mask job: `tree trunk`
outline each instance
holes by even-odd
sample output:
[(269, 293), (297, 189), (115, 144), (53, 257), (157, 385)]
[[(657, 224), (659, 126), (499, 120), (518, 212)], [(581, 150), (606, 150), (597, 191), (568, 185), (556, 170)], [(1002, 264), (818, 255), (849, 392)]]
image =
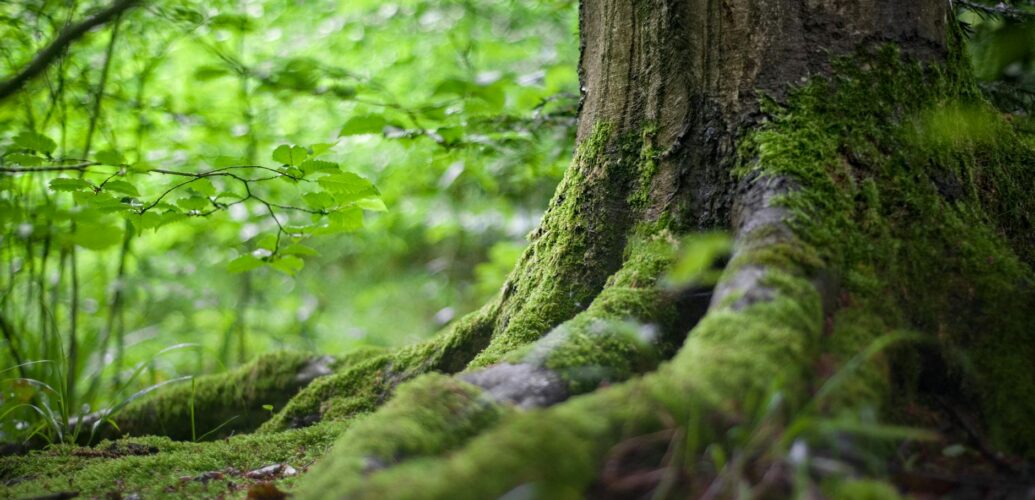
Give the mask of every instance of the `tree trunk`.
[[(951, 5), (943, 0), (586, 0), (580, 6), (582, 100), (575, 157), (522, 259), (495, 300), (424, 344), (391, 353), (373, 353), (319, 366), (337, 371), (306, 386), (252, 435), (196, 445), (160, 441), (177, 458), (115, 457), (92, 473), (59, 477), (85, 491), (106, 492), (101, 476), (126, 473), (146, 463), (178, 463), (176, 476), (205, 472), (219, 456), (241, 469), (270, 461), (320, 459), (300, 481), (299, 497), (397, 498), (492, 498), (507, 494), (558, 497), (716, 496), (754, 485), (756, 493), (781, 495), (835, 475), (839, 485), (874, 471), (852, 464), (826, 476), (809, 467), (795, 477), (792, 442), (840, 459), (863, 446), (849, 431), (823, 434), (815, 421), (830, 417), (857, 431), (902, 435), (901, 429), (877, 426), (868, 415), (880, 414), (889, 422), (928, 426), (916, 412), (980, 424), (967, 427), (975, 442), (1026, 455), (1035, 453), (1035, 433), (1027, 423), (1035, 407), (1035, 333), (1025, 311), (1035, 310), (1032, 146), (980, 98), (968, 71)], [(723, 269), (716, 286), (704, 271), (688, 282), (668, 283), (664, 278), (675, 262), (701, 248), (689, 235), (703, 229), (729, 229), (735, 236), (732, 254), (714, 263)], [(171, 398), (161, 396), (136, 402), (115, 418), (137, 429)], [(41, 477), (54, 464), (42, 459), (3, 466), (25, 477)], [(226, 405), (226, 390), (198, 391), (214, 409)], [(223, 430), (250, 431), (258, 424), (254, 413)], [(149, 477), (123, 491), (173, 487)], [(197, 492), (195, 483), (176, 482), (173, 492)], [(236, 402), (254, 410), (265, 394)]]

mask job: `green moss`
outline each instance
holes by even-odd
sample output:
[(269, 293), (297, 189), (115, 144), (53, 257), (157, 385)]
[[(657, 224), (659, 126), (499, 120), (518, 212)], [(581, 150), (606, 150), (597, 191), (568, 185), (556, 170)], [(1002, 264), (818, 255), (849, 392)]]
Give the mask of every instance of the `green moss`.
[(672, 296), (656, 286), (659, 278), (674, 258), (676, 243), (667, 232), (651, 236), (641, 236), (630, 241), (625, 262), (620, 270), (609, 278), (607, 285), (588, 308), (535, 342), (513, 350), (502, 359), (507, 362), (531, 364), (548, 368), (562, 376), (569, 383), (569, 391), (576, 394), (594, 390), (602, 384), (619, 382), (654, 368), (665, 355), (673, 352), (685, 333), (676, 330), (677, 306)]
[(740, 311), (725, 310), (711, 315), (693, 331), (685, 346), (672, 361), (651, 374), (577, 398), (545, 410), (514, 413), (504, 417), (500, 423), (459, 450), (440, 457), (412, 460), (365, 477), (362, 488), (350, 498), (494, 498), (517, 489), (536, 498), (581, 498), (614, 444), (676, 424), (710, 425), (710, 421), (696, 420), (702, 408), (721, 408), (736, 412), (736, 402), (750, 398), (750, 392), (770, 390), (775, 379), (800, 384), (805, 366), (820, 332), (822, 317), (818, 295), (806, 279), (776, 272), (769, 283), (779, 294), (773, 301), (754, 304)]
[(503, 303), (490, 344), (472, 362), (468, 368), (484, 367), (499, 361), (507, 353), (537, 339), (587, 307), (603, 287), (608, 276), (620, 266), (625, 242), (624, 226), (629, 223), (626, 207), (616, 207), (610, 202), (613, 192), (623, 192), (630, 181), (630, 172), (622, 156), (613, 154), (618, 142), (613, 124), (602, 122), (597, 124), (591, 136), (581, 142), (572, 163), (547, 211), (539, 228), (531, 235), (532, 243), (522, 257), (516, 269), (503, 288)]
[(657, 130), (656, 125), (652, 124), (644, 127), (640, 137), (627, 146), (629, 149), (639, 148), (638, 158), (634, 166), (638, 184), (629, 196), (628, 200), (631, 205), (638, 208), (644, 208), (650, 203), (654, 178), (659, 168), (658, 161), (660, 153), (655, 145)]
[[(1021, 137), (978, 96), (964, 75), (904, 62), (890, 48), (874, 56), (863, 55), (837, 64), (836, 79), (815, 81), (794, 92), (784, 106), (769, 105), (770, 122), (746, 140), (740, 175), (780, 175), (793, 179), (802, 189), (782, 201), (795, 215), (792, 227), (815, 250), (828, 269), (838, 270), (845, 298), (886, 319), (884, 330), (899, 328), (922, 331), (937, 342), (950, 366), (945, 384), (958, 379), (958, 389), (982, 410), (986, 431), (999, 446), (1025, 453), (1035, 452), (1035, 429), (1024, 423), (1035, 410), (1035, 335), (1025, 314), (1035, 308), (1035, 280), (1030, 266), (1035, 248), (1030, 230), (1035, 209), (1030, 192), (1035, 183), (1032, 170), (1023, 166), (1035, 163), (1035, 151), (1029, 138)], [(869, 336), (881, 335), (881, 328), (871, 328)]]
[(353, 365), (334, 374), (319, 379), (303, 390), (258, 430), (266, 433), (306, 426), (327, 419), (343, 420), (372, 411), (389, 398), (397, 385), (421, 374), (433, 371), (457, 372), (488, 342), (497, 305), (490, 304), (458, 321), (446, 331), (425, 342), (395, 351), (362, 358)]
[[(348, 425), (341, 422), (329, 422), (311, 427), (268, 435), (239, 435), (223, 440), (199, 443), (183, 442), (158, 437), (130, 438), (103, 442), (92, 449), (63, 445), (32, 453), (28, 456), (0, 457), (0, 497), (17, 498), (60, 492), (75, 492), (84, 497), (110, 497), (121, 498), (136, 492), (146, 498), (172, 496), (193, 498), (222, 496), (228, 494), (242, 496), (247, 487), (260, 481), (244, 477), (243, 473), (276, 463), (287, 463), (300, 472), (323, 454)], [(297, 477), (278, 481), (278, 487), (289, 488)], [(219, 473), (202, 480), (205, 473)]]
[(443, 453), (456, 448), (470, 438), (498, 421), (508, 411), (497, 404), (479, 388), (450, 377), (436, 374), (428, 374), (402, 385), (395, 397), (374, 415), (357, 420), (327, 455), (312, 471), (299, 495), (317, 497), (332, 490), (343, 496), (361, 483), (364, 475), (384, 467), (395, 466), (405, 461)]
[(156, 434), (179, 440), (193, 439), (190, 401), (194, 404), (193, 435), (200, 436), (211, 432), (207, 438), (214, 439), (234, 433), (252, 431), (270, 416), (270, 412), (262, 407), (269, 404), (279, 408), (285, 405), (299, 390), (310, 382), (311, 377), (299, 376), (311, 362), (320, 361), (324, 368), (333, 370), (345, 366), (346, 362), (327, 359), (312, 354), (293, 352), (282, 352), (262, 356), (254, 361), (225, 374), (198, 377), (193, 385), (188, 382), (164, 388), (149, 396), (136, 400), (114, 415), (116, 427), (101, 423), (99, 436)]

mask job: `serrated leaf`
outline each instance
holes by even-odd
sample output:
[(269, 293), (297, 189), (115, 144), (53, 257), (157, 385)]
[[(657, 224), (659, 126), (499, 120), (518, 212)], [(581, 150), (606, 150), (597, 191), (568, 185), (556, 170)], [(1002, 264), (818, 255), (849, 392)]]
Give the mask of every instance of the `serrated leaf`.
[(235, 273), (239, 273), (249, 271), (257, 268), (263, 266), (265, 262), (249, 254), (245, 254), (238, 257), (229, 262), (227, 266), (228, 272)]
[(337, 163), (320, 160), (308, 159), (301, 163), (299, 168), (304, 175), (307, 175), (318, 172), (336, 172), (340, 169)]
[(99, 163), (114, 166), (118, 166), (125, 163), (125, 158), (121, 153), (111, 150), (105, 150), (97, 153), (95, 156), (95, 160)]
[(305, 160), (308, 155), (308, 153), (305, 148), (298, 146), (281, 145), (274, 150), (272, 155), (272, 159), (277, 162), (285, 165), (298, 166)]
[(21, 153), (11, 153), (6, 156), (6, 161), (19, 165), (27, 167), (33, 167), (43, 165), (43, 159), (33, 155)]
[(356, 174), (349, 172), (344, 172), (323, 177), (318, 182), (325, 190), (334, 195), (335, 199), (343, 203), (347, 203), (368, 197), (380, 195), (371, 182)]
[(284, 175), (279, 179), (289, 182), (293, 183), (297, 182), (297, 178), (304, 176), (304, 173), (300, 169), (293, 167), (287, 166), (279, 168), (279, 172)]
[(56, 147), (56, 143), (51, 139), (41, 134), (31, 131), (21, 131), (13, 140), (15, 145), (41, 153), (48, 155), (54, 151)]
[(135, 186), (127, 181), (119, 180), (113, 180), (103, 184), (103, 189), (106, 191), (110, 191), (131, 196), (139, 196), (139, 192)]
[(364, 134), (381, 133), (387, 122), (383, 116), (377, 115), (361, 115), (350, 118), (344, 125), (339, 134), (339, 137), (358, 135)]
[(51, 190), (56, 191), (69, 192), (87, 189), (92, 189), (92, 184), (82, 179), (75, 178), (59, 177), (50, 181), (49, 186)]
[(339, 232), (350, 232), (362, 228), (363, 224), (363, 219), (362, 210), (357, 207), (349, 207), (330, 214), (328, 217), (330, 221), (330, 228)]
[(270, 266), (286, 274), (293, 276), (304, 267), (304, 262), (301, 258), (291, 255), (287, 255), (270, 262)]
[(176, 205), (183, 209), (190, 211), (199, 211), (208, 207), (210, 203), (209, 200), (203, 197), (193, 196), (192, 197), (184, 198), (177, 200)]
[(315, 256), (320, 254), (316, 250), (310, 247), (304, 245), (298, 244), (292, 244), (280, 250), (281, 255), (296, 255)]
[(210, 197), (216, 195), (216, 189), (212, 183), (208, 178), (199, 178), (199, 179), (189, 184), (189, 188), (200, 195), (206, 197)]
[(329, 194), (322, 192), (311, 192), (303, 194), (303, 199), (306, 203), (308, 205), (315, 210), (323, 210), (333, 206), (334, 204), (334, 199)]
[(380, 197), (369, 197), (358, 200), (354, 204), (354, 205), (365, 210), (372, 211), (383, 212), (387, 211), (386, 205)]

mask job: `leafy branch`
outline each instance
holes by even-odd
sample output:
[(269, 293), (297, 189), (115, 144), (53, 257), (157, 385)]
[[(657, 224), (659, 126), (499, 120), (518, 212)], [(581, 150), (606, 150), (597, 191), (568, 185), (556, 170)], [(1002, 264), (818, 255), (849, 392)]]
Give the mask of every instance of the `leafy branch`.
[[(362, 210), (386, 210), (380, 194), (370, 182), (354, 173), (342, 171), (336, 163), (314, 158), (329, 149), (328, 143), (308, 147), (281, 145), (274, 150), (271, 158), (282, 166), (278, 168), (260, 165), (232, 164), (198, 172), (127, 164), (118, 152), (102, 151), (93, 159), (50, 157), (55, 145), (49, 138), (33, 132), (23, 132), (14, 139), (15, 151), (10, 151), (2, 158), (8, 165), (0, 167), (0, 173), (12, 175), (76, 172), (78, 176), (52, 178), (49, 183), (50, 191), (71, 192), (76, 202), (100, 213), (120, 213), (132, 219), (138, 230), (155, 228), (182, 217), (205, 217), (251, 200), (265, 208), (277, 229), (272, 238), (261, 245), (261, 259), (248, 254), (245, 263), (231, 264), (232, 270), (247, 270), (268, 263), (291, 275), (303, 266), (297, 255), (311, 255), (313, 250), (298, 245), (299, 240), (314, 235), (353, 231), (362, 227)], [(279, 203), (256, 190), (256, 185), (276, 180), (313, 185), (302, 196), (308, 206)], [(124, 178), (135, 174), (156, 174), (183, 179), (163, 189), (145, 202), (140, 201), (140, 190)], [(307, 214), (313, 217), (314, 224), (291, 227), (284, 215), (285, 211)], [(222, 178), (240, 186), (243, 192), (231, 190), (217, 194), (215, 187), (207, 179)], [(164, 201), (172, 194), (190, 187), (193, 194), (177, 201), (178, 208)], [(293, 239), (290, 252), (282, 256), (281, 242), (286, 237)], [(103, 180), (96, 184), (85, 178), (87, 174), (104, 174)], [(98, 249), (106, 245), (109, 239), (91, 239)], [(73, 221), (85, 216), (80, 213), (71, 217)], [(255, 171), (270, 175), (254, 175)], [(170, 209), (157, 214), (158, 209)]]
[(15, 93), (29, 81), (39, 75), (73, 43), (95, 27), (102, 25), (114, 19), (129, 9), (140, 3), (140, 0), (117, 0), (113, 4), (90, 17), (68, 27), (61, 32), (48, 46), (38, 53), (26, 67), (16, 74), (0, 82), (0, 101)]
[(967, 0), (956, 0), (956, 4), (964, 8), (978, 13), (985, 16), (1003, 17), (1015, 19), (1024, 19), (1035, 18), (1035, 12), (1028, 11), (1006, 3), (1007, 2), (1000, 2), (995, 5), (990, 5)]

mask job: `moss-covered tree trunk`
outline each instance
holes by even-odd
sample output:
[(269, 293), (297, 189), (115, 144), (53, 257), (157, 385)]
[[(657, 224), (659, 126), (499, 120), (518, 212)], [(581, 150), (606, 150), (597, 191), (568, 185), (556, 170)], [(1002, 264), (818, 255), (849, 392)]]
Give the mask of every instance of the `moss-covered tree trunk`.
[[(40, 491), (222, 493), (248, 469), (276, 461), (307, 467), (295, 491), (302, 498), (493, 498), (508, 494), (546, 497), (714, 496), (755, 487), (772, 495), (831, 479), (829, 494), (863, 488), (851, 479), (882, 472), (866, 465), (889, 449), (864, 445), (875, 435), (921, 437), (874, 421), (921, 426), (957, 418), (980, 445), (1025, 455), (1035, 453), (1030, 417), (1035, 411), (1035, 349), (1032, 203), (1034, 147), (981, 99), (966, 68), (950, 3), (937, 0), (585, 0), (580, 7), (582, 101), (576, 154), (525, 254), (495, 300), (425, 343), (395, 352), (354, 353), (340, 359), (268, 357), (228, 377), (207, 378), (190, 397), (211, 426), (236, 412), (248, 416), (222, 427), (218, 435), (253, 433), (197, 445), (160, 438), (136, 439), (154, 453), (123, 453), (133, 441), (116, 441), (101, 458), (68, 446), (0, 462), (11, 493)], [(187, 439), (183, 389), (139, 400), (113, 418), (121, 430)], [(701, 240), (685, 237), (706, 229), (728, 230), (735, 236), (731, 254), (712, 262), (722, 270), (717, 286), (706, 271), (674, 284), (663, 280), (675, 261), (701, 253)], [(840, 468), (804, 467), (812, 453), (837, 458)], [(288, 401), (262, 424), (262, 404)], [(104, 435), (117, 436), (117, 428), (98, 425)], [(888, 493), (885, 486), (869, 484), (870, 493)]]

